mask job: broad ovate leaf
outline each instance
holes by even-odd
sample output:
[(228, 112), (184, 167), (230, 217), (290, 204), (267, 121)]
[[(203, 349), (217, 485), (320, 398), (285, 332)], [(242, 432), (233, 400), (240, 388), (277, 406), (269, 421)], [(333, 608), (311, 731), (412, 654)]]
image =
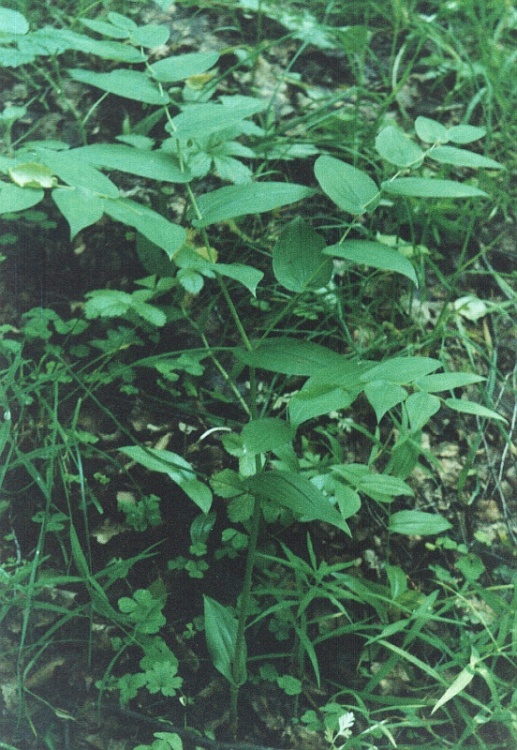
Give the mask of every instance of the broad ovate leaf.
[(157, 48), (163, 45), (168, 41), (170, 34), (169, 30), (165, 25), (148, 24), (139, 27), (132, 33), (129, 40), (132, 45), (148, 48)]
[(324, 155), (319, 157), (316, 161), (314, 169), (317, 180), (325, 194), (342, 210), (356, 216), (374, 210), (378, 204), (380, 195), (376, 183), (364, 172), (352, 166), (333, 157)]
[(210, 269), (225, 277), (230, 278), (240, 283), (246, 287), (255, 298), (258, 285), (264, 276), (263, 272), (251, 266), (237, 263), (227, 264), (217, 264), (207, 264)]
[(367, 384), (364, 390), (365, 395), (375, 412), (378, 423), (388, 411), (399, 404), (407, 398), (407, 392), (402, 386), (381, 380), (376, 380)]
[(0, 181), (0, 214), (22, 211), (32, 207), (41, 201), (44, 197), (44, 192), (42, 189), (30, 188), (22, 188), (13, 184)]
[(440, 398), (422, 391), (411, 394), (406, 400), (405, 405), (409, 420), (410, 427), (413, 432), (420, 431), (439, 410), (441, 405)]
[(189, 77), (203, 73), (215, 65), (219, 58), (219, 53), (213, 52), (198, 52), (172, 56), (161, 60), (150, 66), (150, 71), (153, 77), (159, 81), (165, 83), (169, 83), (186, 80)]
[(375, 148), (382, 158), (400, 168), (414, 168), (418, 167), (422, 164), (424, 157), (424, 153), (417, 144), (404, 134), (397, 128), (393, 126), (387, 126), (378, 135), (375, 141)]
[(25, 35), (29, 30), (29, 24), (24, 15), (17, 11), (2, 7), (0, 10), (0, 34)]
[(254, 454), (267, 452), (285, 445), (291, 443), (293, 436), (293, 430), (286, 422), (278, 418), (270, 417), (265, 417), (258, 419), (252, 420), (244, 426), (241, 435), (243, 446), (246, 451)]
[(369, 240), (347, 240), (340, 244), (330, 246), (322, 250), (324, 254), (351, 261), (358, 264), (362, 264), (383, 270), (399, 273), (407, 277), (418, 287), (418, 282), (414, 267), (408, 259), (396, 249), (381, 243)]
[(418, 116), (415, 121), (415, 128), (417, 136), (425, 143), (445, 143), (449, 140), (448, 131), (445, 127), (435, 120), (422, 116)]
[(333, 270), (333, 265), (331, 260), (322, 256), (322, 251), (325, 246), (325, 239), (313, 230), (301, 217), (297, 217), (286, 225), (273, 249), (273, 272), (278, 282), (287, 289), (294, 292), (302, 292), (308, 289), (316, 289), (326, 286), (330, 281)]
[(93, 225), (102, 218), (104, 211), (104, 201), (97, 194), (90, 191), (85, 188), (80, 187), (78, 188), (58, 188), (52, 191), (52, 198), (70, 226), (72, 240), (83, 228)]

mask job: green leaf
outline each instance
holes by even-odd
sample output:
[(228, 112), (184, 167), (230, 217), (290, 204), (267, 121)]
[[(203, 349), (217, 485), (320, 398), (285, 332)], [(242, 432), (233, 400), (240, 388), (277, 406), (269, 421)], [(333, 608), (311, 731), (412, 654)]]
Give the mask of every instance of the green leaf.
[(328, 359), (324, 366), (315, 371), (302, 388), (292, 396), (289, 402), (289, 414), (291, 422), (297, 426), (309, 419), (346, 408), (354, 401), (364, 388), (361, 376), (371, 368), (372, 363), (353, 362), (340, 355), (334, 353), (333, 359)]
[(442, 706), (450, 700), (464, 691), (475, 677), (475, 671), (470, 666), (463, 669), (457, 676), (446, 691), (436, 703), (431, 711), (431, 715), (437, 711)]
[(29, 30), (29, 24), (25, 16), (18, 12), (17, 11), (2, 7), (0, 10), (0, 38), (2, 34), (25, 35)]
[(208, 265), (211, 269), (221, 275), (237, 281), (246, 287), (252, 295), (256, 297), (256, 290), (258, 285), (264, 276), (263, 272), (251, 266), (237, 263), (227, 264), (214, 263)]
[(142, 150), (119, 144), (94, 144), (74, 149), (71, 153), (75, 156), (97, 167), (112, 170), (116, 170), (163, 182), (182, 183), (189, 181), (190, 175), (187, 170), (182, 171), (176, 159), (168, 153), (156, 151)]
[(405, 403), (409, 419), (411, 431), (415, 432), (419, 430), (428, 423), (432, 416), (439, 411), (441, 404), (440, 399), (434, 396), (424, 392), (418, 392), (410, 395), (407, 399)]
[[(205, 635), (208, 649), (214, 666), (233, 686), (234, 682), (233, 666), (235, 659), (235, 654), (238, 625), (237, 621), (230, 609), (225, 607), (210, 597), (203, 595), (204, 609)], [(247, 680), (245, 670), (243, 676), (243, 681)]]
[(318, 520), (332, 525), (351, 535), (348, 525), (339, 512), (323, 494), (307, 479), (294, 473), (281, 471), (274, 471), (261, 473), (249, 478), (246, 483), (251, 493), (257, 494), (276, 504), (289, 509), (303, 521), (309, 521)]
[(333, 157), (327, 156), (321, 156), (316, 160), (314, 169), (317, 180), (325, 194), (342, 210), (355, 215), (373, 211), (378, 204), (380, 196), (378, 187), (372, 179), (364, 172)]
[(202, 275), (192, 268), (183, 268), (178, 271), (176, 278), (184, 289), (191, 295), (197, 295), (202, 289), (204, 285), (204, 280)]
[(75, 188), (81, 187), (110, 198), (118, 198), (119, 192), (115, 184), (106, 176), (92, 166), (77, 158), (72, 151), (60, 152), (48, 149), (38, 149), (36, 153), (40, 160), (45, 164), (64, 182)]
[(140, 464), (149, 470), (165, 474), (186, 493), (195, 504), (205, 513), (209, 512), (212, 501), (212, 495), (210, 489), (196, 479), (194, 471), (191, 465), (179, 455), (169, 451), (150, 448), (146, 449), (140, 446), (121, 447), (119, 451), (130, 457), (134, 461)]
[(168, 124), (166, 129), (177, 138), (188, 139), (204, 138), (221, 130), (225, 130), (239, 123), (243, 120), (263, 110), (267, 106), (265, 102), (251, 97), (234, 96), (226, 98), (220, 103), (204, 103), (192, 104), (188, 106)]
[(288, 408), (290, 420), (293, 426), (299, 427), (304, 421), (344, 409), (351, 405), (363, 388), (348, 390), (338, 385), (326, 384), (314, 385), (310, 383), (291, 397)]
[(429, 157), (441, 163), (449, 164), (461, 167), (499, 169), (504, 169), (503, 165), (496, 161), (476, 153), (472, 152), (466, 150), (448, 146), (439, 146), (430, 151)]
[(165, 25), (148, 24), (137, 28), (131, 35), (129, 40), (132, 45), (148, 48), (157, 48), (167, 43), (170, 33)]
[(333, 265), (330, 259), (322, 257), (322, 251), (325, 246), (324, 238), (307, 225), (301, 217), (297, 217), (286, 225), (272, 251), (273, 263), (273, 271), (277, 281), (290, 291), (297, 292), (302, 292), (308, 289), (316, 289), (326, 286), (330, 281), (333, 271)]
[(407, 395), (407, 391), (400, 386), (383, 380), (377, 380), (367, 384), (364, 390), (366, 397), (373, 408), (375, 412), (378, 423), (386, 413), (392, 408), (406, 399)]
[(407, 535), (416, 535), (420, 536), (440, 534), (452, 527), (450, 523), (442, 516), (438, 514), (427, 513), (422, 511), (412, 510), (405, 510), (394, 513), (390, 518), (389, 525), (390, 533), (397, 533)]
[(424, 153), (417, 144), (404, 134), (397, 128), (393, 126), (387, 126), (378, 135), (375, 141), (375, 148), (382, 158), (400, 168), (415, 168), (421, 166), (424, 158)]
[(184, 80), (192, 76), (202, 74), (217, 63), (220, 55), (216, 52), (198, 52), (174, 56), (160, 60), (160, 61), (150, 66), (150, 71), (154, 78), (161, 82), (166, 83), (180, 81)]
[(412, 489), (401, 479), (387, 474), (377, 474), (372, 472), (365, 464), (345, 464), (335, 465), (332, 469), (333, 473), (344, 478), (350, 484), (359, 492), (366, 494), (373, 499), (380, 502), (390, 502), (393, 497), (402, 495), (411, 496), (414, 494)]
[(130, 33), (127, 29), (122, 29), (109, 23), (94, 19), (88, 19), (78, 18), (79, 22), (87, 28), (100, 34), (112, 38), (121, 40), (129, 38)]
[(371, 382), (377, 380), (384, 380), (402, 385), (411, 383), (415, 380), (425, 376), (442, 366), (442, 363), (438, 360), (426, 357), (398, 357), (393, 358), (373, 367), (361, 376), (362, 382)]
[(414, 383), (415, 387), (427, 392), (438, 392), (446, 390), (452, 390), (456, 388), (484, 381), (487, 379), (482, 376), (471, 373), (461, 373), (452, 372), (450, 373), (443, 373), (425, 376)]
[(215, 494), (219, 497), (228, 499), (241, 495), (246, 491), (241, 477), (236, 471), (229, 469), (223, 469), (212, 476), (210, 483)]
[(109, 21), (114, 25), (129, 32), (133, 32), (137, 29), (137, 25), (132, 19), (127, 16), (117, 12), (109, 12), (108, 17)]
[(80, 187), (78, 188), (58, 188), (52, 191), (52, 197), (58, 208), (69, 224), (71, 232), (71, 240), (79, 232), (86, 227), (94, 224), (101, 219), (104, 213), (104, 202), (97, 194), (90, 191), (85, 188)]
[(342, 359), (340, 355), (318, 344), (310, 342), (287, 337), (269, 338), (251, 352), (241, 348), (236, 348), (234, 352), (237, 358), (246, 365), (288, 375), (310, 375)]
[(241, 185), (227, 186), (201, 196), (198, 200), (198, 206), (202, 217), (193, 221), (194, 226), (202, 228), (215, 223), (242, 216), (266, 212), (301, 200), (314, 194), (313, 190), (301, 185), (278, 182), (272, 182), (262, 183), (257, 182)]
[(184, 243), (186, 239), (186, 233), (183, 228), (172, 223), (146, 206), (127, 199), (105, 200), (105, 212), (115, 220), (134, 227), (143, 235), (166, 252), (168, 258), (171, 259)]
[(69, 69), (69, 73), (72, 79), (114, 94), (121, 97), (154, 105), (164, 105), (169, 103), (169, 96), (154, 84), (145, 73), (126, 69), (115, 70), (108, 73), (100, 73), (83, 69)]
[(8, 169), (9, 175), (15, 184), (23, 188), (27, 187), (34, 188), (42, 188), (42, 189), (54, 187), (57, 181), (51, 170), (47, 167), (36, 162), (24, 162)]
[(85, 314), (87, 319), (94, 319), (100, 317), (117, 317), (124, 316), (130, 310), (132, 303), (132, 299), (130, 294), (117, 290), (105, 289), (92, 291), (87, 294), (88, 299), (85, 305)]
[(503, 416), (494, 411), (475, 402), (459, 399), (450, 398), (445, 400), (445, 404), (457, 412), (465, 413), (490, 419), (494, 419), (505, 422), (508, 422)]
[(130, 63), (144, 63), (147, 58), (138, 50), (124, 43), (116, 41), (95, 40), (86, 35), (76, 33), (68, 29), (60, 29), (47, 26), (32, 33), (30, 39), (38, 54), (44, 54), (51, 55), (60, 54), (69, 49), (73, 49), (83, 53), (95, 55), (107, 60)]
[(467, 125), (460, 125), (451, 127), (447, 130), (448, 140), (460, 145), (464, 145), (473, 142), (482, 138), (486, 135), (486, 128)]
[(278, 418), (266, 417), (265, 418), (255, 419), (247, 423), (244, 427), (241, 434), (244, 447), (248, 452), (254, 454), (267, 452), (291, 443), (293, 436), (292, 428), (284, 421)]
[(21, 188), (16, 185), (0, 181), (0, 214), (22, 211), (32, 207), (44, 199), (44, 191), (40, 189), (30, 188)]
[(420, 116), (415, 119), (415, 129), (418, 137), (426, 143), (446, 143), (449, 139), (448, 130), (438, 122), (429, 118)]
[(414, 268), (410, 261), (396, 249), (375, 241), (365, 240), (347, 240), (340, 244), (332, 245), (323, 250), (324, 254), (348, 260), (359, 264), (363, 264), (387, 271), (391, 271), (402, 274), (408, 278), (418, 287), (418, 281)]
[(382, 183), (382, 190), (387, 193), (392, 195), (412, 197), (435, 198), (457, 198), (488, 197), (486, 192), (469, 185), (449, 180), (429, 178), (409, 177), (397, 178)]

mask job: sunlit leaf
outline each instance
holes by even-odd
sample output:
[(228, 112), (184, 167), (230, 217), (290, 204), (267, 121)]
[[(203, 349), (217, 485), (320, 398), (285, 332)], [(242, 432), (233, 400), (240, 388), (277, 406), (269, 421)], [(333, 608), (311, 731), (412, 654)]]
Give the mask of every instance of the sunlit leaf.
[(57, 181), (56, 177), (53, 175), (52, 170), (45, 166), (36, 162), (27, 162), (25, 163), (17, 164), (16, 167), (12, 167), (8, 171), (11, 178), (15, 184), (21, 187), (40, 188), (44, 189), (54, 187)]

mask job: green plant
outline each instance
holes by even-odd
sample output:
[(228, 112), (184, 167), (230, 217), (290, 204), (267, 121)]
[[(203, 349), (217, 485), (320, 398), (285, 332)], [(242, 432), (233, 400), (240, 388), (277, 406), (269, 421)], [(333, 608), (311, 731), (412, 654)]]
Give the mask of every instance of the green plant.
[[(246, 548), (246, 561), (240, 596), (231, 607), (204, 596), (205, 639), (214, 665), (230, 685), (230, 727), (237, 734), (240, 690), (249, 677), (246, 631), (269, 616), (276, 631), (295, 633), (296, 684), (283, 682), (294, 694), (303, 681), (307, 659), (318, 682), (320, 674), (312, 633), (319, 644), (350, 632), (351, 623), (329, 634), (323, 617), (309, 614), (317, 599), (329, 600), (346, 619), (348, 601), (374, 610), (381, 625), (367, 636), (372, 651), (389, 655), (363, 692), (368, 693), (404, 659), (445, 688), (445, 675), (410, 650), (415, 643), (430, 643), (435, 657), (441, 641), (426, 629), (429, 619), (439, 622), (452, 605), (448, 601), (437, 614), (436, 595), (412, 596), (401, 566), (386, 564), (387, 584), (372, 585), (346, 572), (352, 563), (319, 564), (309, 541), (309, 564), (282, 545), (285, 559), (258, 552), (261, 527), (268, 524), (324, 523), (351, 537), (350, 520), (365, 503), (381, 515), (391, 536), (438, 536), (452, 527), (444, 516), (411, 506), (392, 512), (395, 498), (414, 498), (408, 479), (425, 455), (421, 433), (440, 408), (504, 422), (490, 404), (456, 397), (456, 390), (485, 381), (475, 372), (437, 372), (445, 366), (439, 358), (412, 355), (407, 349), (398, 357), (367, 359), (357, 348), (340, 354), (317, 329), (309, 341), (289, 329), (289, 319), (335, 281), (335, 264), (338, 260), (348, 272), (363, 265), (376, 270), (382, 279), (412, 288), (425, 286), (426, 264), (415, 240), (410, 259), (401, 250), (408, 246), (379, 239), (375, 212), (405, 211), (414, 218), (420, 200), (436, 201), (436, 213), (448, 214), (456, 200), (475, 201), (489, 198), (471, 170), (464, 180), (450, 179), (451, 170), (502, 169), (497, 161), (464, 147), (484, 137), (484, 128), (463, 124), (448, 127), (431, 118), (417, 117), (413, 125), (419, 142), (392, 125), (382, 126), (375, 140), (379, 172), (385, 172), (380, 187), (367, 171), (323, 152), (313, 165), (317, 187), (263, 179), (268, 164), (264, 129), (251, 118), (261, 116), (267, 106), (255, 97), (216, 95), (217, 53), (178, 55), (155, 62), (147, 51), (168, 40), (165, 26), (140, 26), (129, 17), (110, 12), (105, 20), (83, 20), (83, 26), (110, 41), (63, 29), (31, 31), (23, 16), (2, 11), (9, 32), (1, 39), (4, 68), (14, 62), (25, 71), (41, 54), (55, 65), (48, 82), (57, 93), (61, 76), (101, 93), (85, 115), (73, 113), (86, 144), (71, 149), (66, 143), (16, 142), (12, 139), (13, 113), (4, 111), (6, 154), (1, 157), (0, 211), (10, 216), (51, 200), (69, 224), (71, 239), (106, 215), (136, 232), (140, 258), (148, 274), (134, 291), (104, 289), (88, 291), (83, 319), (63, 320), (53, 309), (34, 309), (24, 317), (24, 336), (34, 342), (81, 335), (94, 323), (106, 324), (107, 337), (85, 344), (70, 367), (59, 352), (50, 348), (34, 379), (39, 401), (44, 384), (54, 391), (54, 400), (45, 404), (47, 415), (56, 414), (59, 388), (78, 381), (89, 396), (100, 382), (123, 381), (131, 389), (137, 368), (154, 368), (169, 388), (183, 376), (200, 377), (211, 361), (239, 403), (244, 414), (221, 440), (226, 451), (239, 465), (215, 472), (208, 483), (178, 451), (135, 444), (118, 446), (118, 453), (146, 469), (163, 475), (191, 499), (202, 514), (191, 528), (191, 555), (203, 557), (212, 527), (213, 495), (228, 501), (226, 539), (233, 554)], [(49, 491), (59, 445), (73, 460), (80, 478), (82, 454), (91, 439), (76, 429), (66, 433), (55, 419), (44, 451), (33, 454), (48, 461), (48, 476), (43, 480), (31, 454), (17, 455), (8, 422), (3, 434), (8, 454), (14, 454), (44, 493), (39, 550), (50, 529), (60, 538), (66, 531), (72, 559), (97, 611), (113, 620), (125, 633), (112, 641), (116, 654), (100, 686), (118, 690), (124, 704), (142, 689), (171, 697), (181, 688), (177, 657), (158, 633), (165, 626), (164, 599), (143, 588), (119, 600), (117, 613), (98, 579), (114, 582), (109, 570), (93, 575), (71, 517), (56, 514)], [(181, 318), (189, 319), (189, 300), (206, 288), (224, 304), (234, 330), (229, 347), (212, 346), (201, 328), (201, 346), (119, 364), (118, 354)], [(244, 263), (241, 257), (241, 219), (287, 208), (316, 196), (337, 212), (338, 241), (328, 245), (325, 231), (296, 215), (278, 226), (270, 254)], [(375, 416), (372, 430), (351, 423), (369, 441), (369, 460), (350, 463), (325, 428), (332, 450), (323, 458), (298, 450), (308, 423), (345, 410), (362, 398)], [(140, 120), (125, 124), (118, 142), (86, 145), (88, 120), (110, 94), (138, 104)], [(435, 704), (436, 711), (465, 689), (484, 658), (493, 658), (484, 630), (481, 647), (463, 667), (449, 645), (447, 668), (462, 667), (456, 680)], [(255, 329), (241, 312), (240, 300), (260, 297), (262, 281), (273, 279), (282, 292)], [(253, 587), (256, 562), (274, 563), (294, 575), (294, 594), (275, 584)], [(106, 171), (149, 179), (154, 192), (152, 203), (128, 199)], [(104, 73), (77, 66), (62, 70), (58, 57), (71, 51), (125, 64)], [(159, 521), (156, 496), (146, 496), (125, 513), (135, 530)], [(333, 748), (348, 739), (349, 715), (329, 707), (328, 740)], [(138, 673), (113, 678), (112, 672), (122, 653), (135, 645), (143, 652)], [(173, 222), (160, 190), (183, 190), (190, 207)], [(227, 225), (239, 239), (233, 257), (218, 252), (218, 227)], [(204, 574), (203, 561), (177, 558), (168, 565), (197, 578)], [(195, 181), (208, 175), (234, 183), (203, 193)], [(6, 330), (3, 345), (12, 358), (12, 373), (20, 363), (15, 337)], [(80, 360), (95, 345), (102, 353), (90, 372)], [(270, 407), (275, 389), (288, 394), (279, 414)], [(174, 737), (158, 736), (152, 747), (178, 747)], [(258, 377), (264, 371), (268, 401), (260, 403)], [(267, 612), (255, 616), (254, 597), (268, 600)], [(250, 392), (243, 396), (238, 379), (247, 370)], [(466, 738), (476, 723), (462, 710)], [(191, 78), (207, 74), (201, 89), (191, 85)], [(67, 497), (73, 471), (62, 472)], [(29, 603), (34, 599), (36, 573), (31, 573)], [(283, 324), (290, 335), (277, 335)], [(163, 126), (161, 137), (149, 135)], [(506, 603), (493, 599), (502, 612)], [(28, 387), (24, 399), (35, 398)]]

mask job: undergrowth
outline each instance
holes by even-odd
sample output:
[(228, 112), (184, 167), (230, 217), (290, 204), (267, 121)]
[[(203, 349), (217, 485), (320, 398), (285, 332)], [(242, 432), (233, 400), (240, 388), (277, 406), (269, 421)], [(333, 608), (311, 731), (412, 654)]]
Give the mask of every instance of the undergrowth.
[[(139, 3), (56, 4), (46, 12), (32, 3), (0, 8), (0, 61), (3, 96), (0, 201), (4, 268), (23, 256), (25, 238), (71, 250), (119, 259), (111, 278), (98, 260), (80, 297), (23, 307), (23, 293), (2, 310), (0, 356), (2, 522), (0, 617), (6, 627), (5, 656), (17, 665), (2, 686), (6, 715), (18, 723), (11, 742), (31, 734), (31, 747), (57, 747), (60, 722), (71, 720), (78, 705), (58, 706), (42, 687), (79, 652), (92, 673), (97, 705), (143, 706), (174, 721), (137, 750), (174, 748), (196, 741), (189, 718), (201, 701), (192, 674), (198, 669), (225, 690), (225, 731), (232, 739), (250, 732), (250, 695), (264, 694), (268, 713), (279, 699), (284, 708), (282, 742), (301, 748), (504, 748), (517, 739), (515, 537), (505, 471), (514, 447), (512, 359), (507, 343), (516, 305), (511, 273), (487, 252), (511, 225), (515, 86), (510, 76), (516, 12), (502, 0), (485, 3), (364, 3), (350, 19), (338, 3), (287, 4), (242, 1), (178, 3), (184, 12), (219, 14), (227, 42), (216, 49), (177, 52), (164, 2), (150, 8)], [(449, 494), (439, 492), (445, 464), (438, 442), (452, 443), (453, 433), (463, 454)], [(318, 86), (307, 61), (334, 60), (348, 79)], [(493, 493), (498, 531), (473, 527), (470, 515)], [(52, 139), (39, 127), (38, 118), (57, 109), (64, 124)], [(104, 554), (100, 549), (126, 533), (132, 553)], [(141, 404), (152, 405), (158, 424), (135, 414)], [(283, 48), (291, 50), (279, 73), (273, 64)], [(430, 101), (418, 109), (421, 91)]]

